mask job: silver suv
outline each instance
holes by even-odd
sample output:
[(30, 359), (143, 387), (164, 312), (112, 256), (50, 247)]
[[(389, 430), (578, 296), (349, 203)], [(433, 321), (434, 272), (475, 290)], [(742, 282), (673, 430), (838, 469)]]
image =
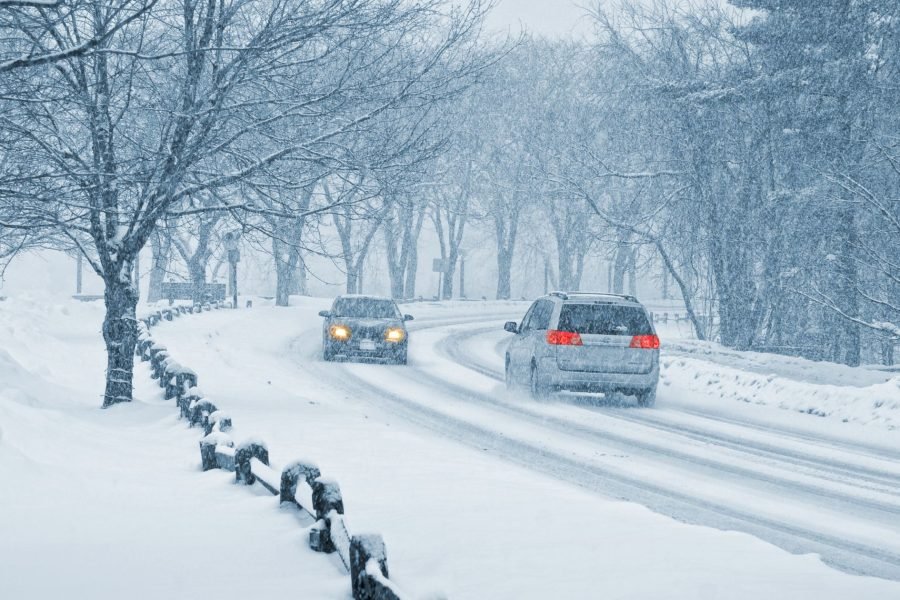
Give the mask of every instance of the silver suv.
[(506, 322), (504, 329), (517, 335), (509, 344), (505, 357), (506, 385), (510, 388), (518, 382), (527, 381), (533, 398), (543, 398), (557, 390), (610, 393), (617, 392), (635, 396), (640, 406), (654, 405), (659, 375), (659, 340), (646, 309), (632, 296), (597, 293), (554, 292), (535, 301), (525, 315), (521, 324)]

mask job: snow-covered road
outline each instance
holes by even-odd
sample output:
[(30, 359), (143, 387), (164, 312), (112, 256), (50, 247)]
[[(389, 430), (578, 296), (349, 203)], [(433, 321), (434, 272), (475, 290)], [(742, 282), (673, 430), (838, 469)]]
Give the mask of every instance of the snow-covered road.
[[(888, 598), (900, 592), (897, 583), (845, 575), (823, 566), (811, 556), (792, 556), (759, 542), (764, 540), (796, 554), (817, 553), (828, 563), (848, 572), (900, 581), (900, 456), (896, 430), (718, 398), (712, 388), (705, 398), (680, 381), (696, 359), (682, 346), (665, 359), (657, 409), (640, 410), (621, 400), (598, 404), (597, 398), (569, 395), (539, 404), (502, 387), (503, 320), (520, 316), (522, 306), (494, 304), (483, 308), (415, 306), (409, 367), (323, 362), (319, 359), (320, 328), (313, 303), (297, 309), (202, 315), (178, 328), (162, 325), (158, 334), (181, 360), (199, 371), (202, 388), (245, 427), (268, 440), (273, 454), (287, 460), (311, 454), (342, 482), (351, 515), (365, 527), (386, 533), (394, 576), (415, 589), (438, 587), (457, 597), (539, 597), (554, 590), (566, 597), (585, 597), (603, 564), (617, 579), (611, 597), (677, 585), (685, 597), (722, 596), (704, 591), (728, 584), (734, 598), (791, 591), (794, 597), (845, 597), (852, 592)], [(689, 527), (608, 499), (629, 500), (676, 520), (715, 528)], [(888, 375), (876, 375), (862, 386), (892, 385)], [(740, 368), (734, 356), (722, 369)]]
[[(502, 341), (495, 341), (497, 328), (438, 328), (435, 332), (437, 354), (487, 379), (479, 382), (476, 376), (444, 376), (428, 368), (427, 380), (455, 397), (498, 408), (507, 418), (497, 421), (507, 426), (510, 420), (525, 420), (553, 430), (557, 435), (532, 438), (532, 446), (545, 456), (555, 450), (565, 465), (571, 463), (570, 446), (559, 443), (567, 437), (578, 437), (587, 442), (578, 454), (581, 468), (569, 474), (572, 481), (589, 488), (599, 476), (597, 491), (641, 503), (657, 511), (690, 522), (749, 532), (796, 552), (818, 552), (827, 561), (850, 571), (900, 579), (900, 452), (892, 448), (782, 430), (776, 426), (711, 417), (698, 410), (685, 411), (679, 406), (667, 406), (667, 390), (663, 389), (660, 410), (638, 410), (625, 406), (596, 406), (596, 397), (581, 403), (571, 396), (550, 406), (527, 401), (520, 395), (504, 394), (498, 387), (502, 379)], [(591, 452), (601, 446), (613, 460), (598, 461)], [(565, 468), (553, 472), (566, 477)]]

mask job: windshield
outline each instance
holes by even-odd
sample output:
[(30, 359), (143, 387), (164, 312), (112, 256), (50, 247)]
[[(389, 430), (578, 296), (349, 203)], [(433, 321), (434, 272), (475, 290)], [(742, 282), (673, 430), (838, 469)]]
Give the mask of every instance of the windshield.
[(613, 335), (644, 335), (653, 333), (652, 328), (644, 310), (638, 307), (604, 304), (564, 304), (560, 313), (558, 329), (562, 331), (575, 332), (582, 334)]
[(340, 298), (335, 301), (332, 312), (336, 316), (359, 318), (400, 318), (400, 313), (395, 303), (391, 300), (367, 298)]

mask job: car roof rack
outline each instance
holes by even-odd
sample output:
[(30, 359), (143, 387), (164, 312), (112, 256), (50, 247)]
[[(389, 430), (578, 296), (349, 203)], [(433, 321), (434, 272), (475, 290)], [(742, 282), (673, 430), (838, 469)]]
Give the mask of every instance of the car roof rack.
[(563, 300), (568, 300), (573, 296), (583, 296), (604, 297), (617, 298), (632, 302), (638, 303), (638, 299), (633, 295), (598, 292), (572, 292), (552, 291), (547, 295), (559, 297)]

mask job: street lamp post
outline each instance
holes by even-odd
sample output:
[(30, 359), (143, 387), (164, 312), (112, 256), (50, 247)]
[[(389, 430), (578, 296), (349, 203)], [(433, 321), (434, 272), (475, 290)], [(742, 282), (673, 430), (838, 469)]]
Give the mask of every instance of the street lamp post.
[(460, 258), (460, 289), (459, 293), (460, 299), (466, 299), (465, 286), (465, 265), (466, 251), (461, 249), (459, 252)]
[(238, 247), (241, 231), (233, 231), (225, 234), (223, 238), (223, 243), (227, 252), (227, 259), (230, 267), (229, 272), (229, 286), (232, 296), (232, 305), (234, 309), (238, 309), (237, 271), (237, 264), (240, 260), (240, 251)]

